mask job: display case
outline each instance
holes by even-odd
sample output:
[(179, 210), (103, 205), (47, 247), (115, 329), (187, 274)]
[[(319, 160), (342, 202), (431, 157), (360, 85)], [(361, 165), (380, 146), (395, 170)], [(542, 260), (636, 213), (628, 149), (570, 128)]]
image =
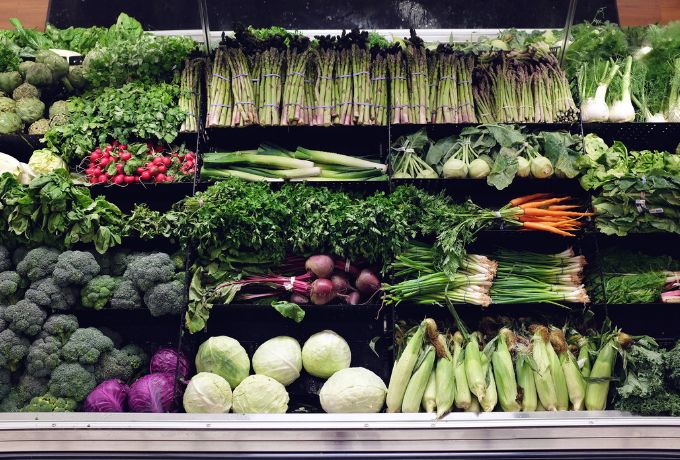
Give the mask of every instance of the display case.
[[(322, 458), (497, 458), (651, 458), (680, 458), (680, 420), (670, 417), (641, 417), (618, 411), (483, 413), (454, 412), (437, 419), (433, 414), (323, 414), (317, 394), (324, 381), (304, 373), (289, 389), (289, 413), (280, 415), (199, 414), (0, 413), (0, 458)], [(277, 25), (310, 36), (333, 34), (352, 28), (375, 31), (391, 41), (407, 37), (411, 28), (427, 42), (470, 41), (492, 36), (507, 28), (569, 30), (574, 23), (593, 18), (617, 22), (616, 2), (539, 1), (529, 4), (500, 1), (483, 3), (383, 0), (376, 2), (252, 1), (148, 2), (144, 3), (52, 0), (47, 21), (59, 27), (109, 25), (121, 11), (135, 17), (149, 30), (159, 34), (191, 36), (203, 44), (203, 56), (211, 65), (224, 32), (231, 32), (236, 23), (262, 27)], [(426, 306), (405, 302), (390, 307), (372, 300), (360, 305), (333, 304), (309, 307), (304, 321), (298, 325), (267, 306), (235, 303), (214, 306), (204, 332), (189, 334), (183, 316), (158, 319), (123, 311), (82, 313), (81, 324), (91, 326), (118, 325), (131, 337), (150, 338), (194, 357), (199, 345), (210, 336), (225, 335), (238, 339), (250, 355), (269, 337), (288, 334), (301, 342), (318, 330), (333, 329), (347, 339), (352, 355), (352, 365), (368, 368), (388, 383), (395, 363), (397, 330), (403, 322), (414, 323), (431, 316), (444, 328), (456, 327), (447, 307)], [(307, 148), (356, 155), (369, 155), (393, 167), (392, 147), (397, 139), (423, 128), (434, 143), (478, 123), (386, 123), (381, 126), (287, 126), (207, 127), (205, 112), (210, 101), (203, 90), (198, 132), (180, 136), (202, 158), (206, 153), (255, 149), (265, 141), (293, 150), (303, 139)], [(462, 304), (457, 310), (465, 323), (476, 324), (486, 315), (547, 318), (562, 324), (589, 314), (601, 320), (608, 318), (633, 335), (647, 334), (668, 345), (680, 337), (680, 325), (673, 321), (672, 306), (658, 303), (645, 305), (594, 303), (565, 309), (550, 304), (523, 302), (512, 305), (493, 305), (487, 309)], [(541, 181), (519, 178), (502, 191), (474, 179), (388, 179), (377, 182), (309, 182), (313, 186), (324, 186), (362, 196), (377, 192), (390, 193), (403, 184), (453, 197), (459, 203), (471, 198), (479, 205), (500, 208), (519, 195), (545, 192), (567, 195), (588, 205), (594, 196), (573, 179), (551, 177)], [(486, 254), (498, 248), (556, 253), (570, 247), (591, 261), (600, 261), (602, 251), (628, 246), (680, 258), (679, 236), (668, 234), (638, 235), (622, 239), (600, 235), (592, 222), (573, 239), (501, 228), (481, 231), (470, 250)], [(521, 123), (529, 132), (562, 131), (578, 135), (597, 133), (607, 144), (620, 139), (631, 149), (674, 149), (680, 137), (680, 123), (584, 123), (579, 119), (566, 123)], [(146, 202), (154, 209), (167, 210), (179, 199), (205, 190), (214, 182), (197, 174), (193, 183), (160, 185), (141, 196), (137, 184), (124, 188), (94, 186), (92, 190), (129, 211), (135, 203)], [(29, 153), (39, 143), (38, 139), (0, 136), (0, 149), (21, 150), (16, 143), (25, 142)], [(195, 248), (189, 245), (185, 255), (192, 262)], [(140, 249), (163, 242), (136, 242)], [(552, 49), (561, 57), (562, 41)], [(191, 280), (187, 275), (183, 286), (188, 292)]]

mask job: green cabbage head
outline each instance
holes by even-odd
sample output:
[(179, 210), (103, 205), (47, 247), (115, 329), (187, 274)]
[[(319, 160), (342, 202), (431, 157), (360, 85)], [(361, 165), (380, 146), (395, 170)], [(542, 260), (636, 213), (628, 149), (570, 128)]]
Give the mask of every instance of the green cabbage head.
[(263, 413), (271, 414), (286, 413), (288, 408), (289, 396), (284, 386), (277, 381), (269, 377), (262, 375), (251, 375), (244, 379), (238, 387), (233, 391), (233, 412), (236, 413), (265, 414)]
[(387, 392), (386, 386), (382, 379), (371, 371), (361, 367), (343, 369), (332, 375), (325, 383), (319, 393), (321, 406), (326, 413), (379, 413), (384, 405)]
[(232, 388), (236, 387), (248, 376), (250, 369), (250, 361), (245, 350), (236, 339), (226, 336), (216, 336), (210, 338), (200, 345), (195, 360), (197, 372), (211, 372), (225, 378)]
[(200, 372), (193, 377), (187, 386), (183, 398), (183, 407), (187, 413), (228, 413), (232, 405), (232, 391), (228, 382), (223, 378), (216, 374), (205, 372)]

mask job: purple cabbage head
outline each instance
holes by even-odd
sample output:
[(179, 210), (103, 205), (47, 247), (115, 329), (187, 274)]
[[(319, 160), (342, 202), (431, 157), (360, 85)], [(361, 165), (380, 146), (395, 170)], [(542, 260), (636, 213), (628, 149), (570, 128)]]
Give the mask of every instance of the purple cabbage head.
[(174, 404), (174, 374), (164, 373), (152, 373), (142, 377), (132, 384), (129, 391), (128, 400), (129, 407), (131, 412), (163, 413), (172, 412)]
[(170, 348), (164, 348), (157, 350), (152, 357), (150, 363), (150, 373), (167, 373), (175, 375), (176, 366), (179, 366), (179, 377), (181, 381), (187, 380), (189, 376), (189, 362), (185, 355), (182, 353)]
[(128, 393), (130, 388), (120, 380), (116, 379), (111, 379), (103, 382), (96, 387), (87, 397), (83, 405), (83, 411), (88, 412), (126, 412)]

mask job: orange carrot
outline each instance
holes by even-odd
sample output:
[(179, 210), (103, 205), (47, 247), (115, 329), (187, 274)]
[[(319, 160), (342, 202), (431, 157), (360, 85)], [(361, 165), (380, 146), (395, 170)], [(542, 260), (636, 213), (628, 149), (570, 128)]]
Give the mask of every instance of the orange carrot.
[(568, 200), (572, 197), (560, 197), (558, 198), (554, 198), (538, 201), (534, 201), (525, 203), (519, 206), (524, 209), (531, 208), (538, 208), (553, 204), (559, 203)]
[(537, 194), (533, 194), (520, 197), (514, 199), (509, 202), (513, 206), (518, 206), (536, 199), (540, 199), (545, 198), (550, 196), (550, 194), (548, 193), (535, 193)]
[(528, 208), (523, 210), (524, 214), (530, 215), (541, 216), (551, 216), (574, 217), (580, 217), (591, 216), (594, 214), (592, 213), (572, 212), (568, 211), (555, 211), (537, 208)]
[(579, 208), (579, 205), (555, 205), (553, 206), (548, 206), (547, 210), (568, 210), (572, 209)]
[(545, 224), (534, 222), (524, 222), (522, 227), (528, 228), (526, 229), (545, 231), (557, 234), (564, 236), (573, 237), (574, 235), (570, 233)]

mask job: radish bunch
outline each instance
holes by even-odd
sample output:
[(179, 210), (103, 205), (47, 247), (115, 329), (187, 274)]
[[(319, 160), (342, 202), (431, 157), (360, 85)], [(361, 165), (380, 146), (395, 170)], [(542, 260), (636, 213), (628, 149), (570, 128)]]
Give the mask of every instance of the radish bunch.
[(182, 180), (188, 176), (192, 176), (195, 172), (196, 156), (194, 152), (188, 151), (182, 148), (167, 153), (162, 147), (149, 144), (134, 144), (128, 145), (116, 141), (103, 147), (98, 147), (92, 151), (88, 157), (87, 167), (84, 171), (90, 184), (113, 184), (121, 186), (138, 182), (149, 183), (169, 183)]

